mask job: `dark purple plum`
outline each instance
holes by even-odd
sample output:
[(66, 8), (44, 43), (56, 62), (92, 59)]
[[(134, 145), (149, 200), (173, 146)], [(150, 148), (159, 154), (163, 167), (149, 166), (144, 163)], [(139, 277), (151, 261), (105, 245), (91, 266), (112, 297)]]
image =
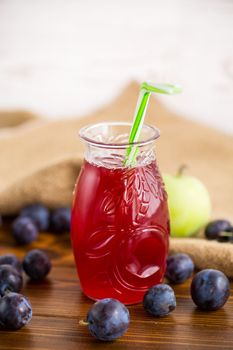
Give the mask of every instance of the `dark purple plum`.
[(231, 223), (227, 220), (213, 220), (215, 221), (211, 221), (205, 228), (205, 230), (204, 232), (207, 239), (211, 240), (218, 239), (220, 233), (223, 232), (230, 230), (231, 226)]
[(201, 271), (195, 275), (192, 281), (191, 286), (191, 294), (193, 301), (200, 309), (208, 311), (212, 311), (217, 310), (223, 306), (229, 298), (230, 292), (230, 284), (228, 279), (221, 271), (212, 269), (207, 269)]
[(0, 256), (0, 265), (10, 265), (14, 267), (17, 271), (21, 273), (22, 271), (22, 264), (18, 258), (17, 259), (16, 255), (12, 254), (8, 253), (10, 254), (7, 254)]
[(12, 233), (15, 240), (18, 244), (23, 245), (29, 244), (36, 240), (38, 237), (38, 229), (34, 222), (31, 218), (25, 217), (18, 217), (13, 221), (12, 228)]
[(18, 292), (22, 289), (23, 284), (23, 280), (22, 276), (13, 266), (9, 265), (0, 265), (0, 295), (3, 296), (7, 291)]
[(171, 312), (176, 308), (176, 299), (174, 291), (169, 285), (165, 284), (159, 284), (152, 287), (145, 293), (143, 301), (143, 305), (145, 310), (150, 314), (156, 317), (163, 317), (167, 315)]
[(27, 275), (33, 280), (41, 280), (45, 278), (47, 276), (51, 269), (51, 263), (49, 258), (47, 254), (44, 252), (38, 249), (34, 249), (34, 250), (29, 251), (24, 258), (23, 263), (23, 268)]
[(178, 253), (168, 257), (167, 262), (167, 267), (165, 276), (167, 277), (170, 282), (177, 284), (183, 283), (185, 281), (193, 274), (194, 268), (194, 264), (192, 260), (189, 255), (180, 253)]
[(49, 226), (50, 214), (48, 208), (40, 204), (36, 204), (38, 203), (34, 204), (31, 204), (23, 208), (20, 213), (20, 216), (25, 217), (29, 217), (33, 220), (37, 227), (39, 231), (44, 231), (48, 230)]
[(127, 331), (130, 319), (129, 311), (122, 303), (115, 299), (107, 298), (98, 301), (92, 306), (87, 315), (88, 328), (89, 328), (91, 334), (98, 339), (104, 341), (111, 341), (116, 339), (120, 337)]
[(67, 207), (68, 208), (64, 207), (54, 210), (51, 214), (51, 230), (56, 233), (58, 233), (69, 232), (70, 230), (71, 212), (71, 209)]
[(30, 303), (28, 299), (24, 296), (20, 294), (9, 292), (0, 299), (0, 327), (9, 330), (17, 330), (29, 323), (32, 317), (32, 308)]

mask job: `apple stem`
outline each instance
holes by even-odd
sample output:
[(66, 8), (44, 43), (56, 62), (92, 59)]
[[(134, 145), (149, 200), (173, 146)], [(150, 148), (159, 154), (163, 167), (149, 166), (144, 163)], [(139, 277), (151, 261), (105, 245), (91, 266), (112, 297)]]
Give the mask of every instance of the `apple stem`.
[(178, 177), (182, 176), (182, 175), (184, 171), (184, 170), (188, 168), (186, 164), (182, 164), (178, 169), (176, 176)]

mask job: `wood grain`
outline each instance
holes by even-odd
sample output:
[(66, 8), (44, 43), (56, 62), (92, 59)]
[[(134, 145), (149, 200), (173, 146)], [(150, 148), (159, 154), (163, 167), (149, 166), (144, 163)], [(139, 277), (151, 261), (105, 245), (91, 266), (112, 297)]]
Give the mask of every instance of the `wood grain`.
[(23, 293), (30, 298), (33, 308), (33, 317), (31, 323), (26, 327), (16, 332), (0, 331), (0, 350), (23, 350), (27, 349), (40, 350), (74, 350), (81, 349), (85, 350), (98, 349), (125, 349), (129, 350), (154, 349), (180, 350), (209, 349), (233, 349), (233, 298), (231, 297), (223, 309), (215, 312), (205, 313), (196, 309), (189, 295), (190, 280), (185, 284), (178, 286), (174, 286), (177, 298), (177, 308), (170, 316), (160, 319), (153, 318), (145, 313), (141, 304), (130, 306), (131, 323), (128, 331), (125, 336), (115, 342), (107, 343), (101, 343), (90, 336), (87, 329), (79, 324), (79, 320), (84, 319), (88, 310), (93, 303), (82, 294), (77, 277), (70, 246), (69, 234), (56, 236), (49, 233), (42, 233), (37, 242), (25, 248), (16, 247), (11, 237), (8, 223), (0, 230), (0, 255), (10, 251), (22, 258), (27, 251), (35, 247), (39, 247), (45, 249), (53, 260), (53, 268), (47, 280), (41, 283), (32, 283), (25, 277), (25, 282)]

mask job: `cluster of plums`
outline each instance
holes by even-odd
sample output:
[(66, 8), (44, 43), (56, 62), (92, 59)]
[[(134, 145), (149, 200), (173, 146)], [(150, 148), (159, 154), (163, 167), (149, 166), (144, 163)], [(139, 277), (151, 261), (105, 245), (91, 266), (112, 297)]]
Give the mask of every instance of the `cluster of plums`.
[[(98, 339), (104, 341), (112, 341), (122, 336), (128, 328), (130, 320), (129, 310), (119, 301), (111, 298), (107, 298), (98, 301), (92, 306), (87, 315), (87, 319), (85, 322), (81, 321), (80, 324), (87, 325), (91, 334)], [(206, 311), (213, 311), (222, 307), (226, 302), (230, 294), (230, 286), (229, 281), (225, 275), (220, 271), (212, 269), (208, 269), (198, 272), (193, 278), (191, 284), (190, 293), (193, 301), (199, 309)], [(173, 288), (167, 284), (159, 284), (150, 288), (144, 295), (143, 304), (144, 309), (150, 314), (155, 317), (162, 317), (167, 315), (173, 311), (176, 307), (176, 298)], [(167, 264), (166, 277), (171, 283), (178, 284), (182, 283), (192, 275), (194, 270), (194, 264), (191, 258), (185, 254), (176, 254), (168, 257)]]
[[(19, 294), (23, 286), (23, 278), (22, 273), (23, 271), (33, 280), (39, 281), (44, 279), (51, 270), (51, 263), (49, 258), (45, 252), (37, 249), (33, 249), (27, 253), (22, 262), (13, 254), (7, 254), (0, 257), (0, 328), (15, 330), (20, 329), (30, 321), (32, 317), (32, 308), (29, 300), (24, 295)], [(37, 239), (39, 232), (44, 231), (49, 231), (57, 233), (68, 232), (70, 229), (70, 221), (71, 213), (70, 208), (62, 207), (50, 212), (48, 208), (40, 204), (31, 204), (22, 209), (18, 217), (13, 221), (11, 229), (14, 238), (17, 244), (23, 245), (31, 243)]]
[(17, 243), (21, 245), (29, 244), (36, 240), (40, 231), (49, 231), (57, 233), (68, 232), (70, 231), (70, 222), (71, 212), (70, 208), (64, 207), (58, 208), (51, 212), (44, 206), (40, 204), (31, 204), (22, 209), (18, 217), (13, 221), (11, 229), (14, 238)]
[[(45, 278), (51, 269), (51, 263), (46, 253), (37, 249), (33, 249), (26, 254), (22, 263), (12, 254), (0, 256), (0, 328), (15, 330), (19, 329), (28, 323), (32, 317), (32, 308), (28, 299), (20, 293), (23, 285), (22, 270), (33, 280), (41, 280)], [(40, 231), (64, 232), (70, 230), (70, 208), (60, 208), (51, 212), (41, 204), (33, 204), (24, 208), (12, 224), (12, 232), (17, 244), (28, 244), (36, 240)], [(88, 312), (86, 321), (79, 322), (88, 326), (91, 334), (100, 340), (107, 341), (115, 340), (123, 335), (129, 327), (130, 315), (127, 307), (117, 300), (110, 298), (106, 298), (96, 302)], [(230, 294), (230, 285), (226, 276), (220, 271), (212, 269), (207, 269), (199, 272), (192, 278), (190, 293), (193, 301), (199, 309), (207, 311), (217, 310), (225, 304)], [(176, 297), (173, 288), (167, 284), (158, 284), (150, 288), (144, 295), (143, 306), (148, 313), (155, 317), (162, 317), (171, 313), (176, 307)], [(166, 278), (173, 284), (179, 284), (191, 277), (194, 271), (194, 264), (191, 258), (186, 254), (175, 254), (167, 258)], [(225, 220), (216, 220), (209, 223), (205, 229), (206, 238), (221, 241), (232, 241), (233, 229), (231, 223)]]
[(44, 279), (47, 276), (51, 269), (51, 263), (49, 258), (45, 252), (37, 249), (33, 249), (26, 254), (22, 262), (22, 264), (14, 254), (8, 254), (0, 256), (0, 327), (5, 329), (16, 330), (21, 328), (31, 320), (32, 316), (32, 308), (29, 300), (24, 295), (20, 294), (23, 286), (23, 278), (22, 274), (23, 270), (31, 279), (36, 281)]

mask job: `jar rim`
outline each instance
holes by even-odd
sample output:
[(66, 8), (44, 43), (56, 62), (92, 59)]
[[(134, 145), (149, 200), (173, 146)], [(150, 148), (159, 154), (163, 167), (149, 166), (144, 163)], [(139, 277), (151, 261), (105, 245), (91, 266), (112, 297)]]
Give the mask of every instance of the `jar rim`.
[(84, 141), (91, 145), (103, 148), (110, 148), (114, 149), (125, 148), (129, 147), (133, 145), (139, 147), (151, 144), (152, 143), (160, 136), (160, 130), (157, 128), (151, 125), (147, 124), (143, 124), (143, 128), (149, 130), (151, 133), (150, 137), (146, 138), (145, 140), (141, 140), (133, 143), (126, 142), (120, 143), (115, 142), (111, 143), (112, 142), (106, 142), (98, 141), (92, 138), (87, 136), (87, 132), (96, 127), (107, 126), (127, 126), (131, 128), (132, 124), (133, 123), (125, 122), (99, 122), (101, 123), (97, 123), (89, 124), (83, 127), (79, 130), (79, 137)]

